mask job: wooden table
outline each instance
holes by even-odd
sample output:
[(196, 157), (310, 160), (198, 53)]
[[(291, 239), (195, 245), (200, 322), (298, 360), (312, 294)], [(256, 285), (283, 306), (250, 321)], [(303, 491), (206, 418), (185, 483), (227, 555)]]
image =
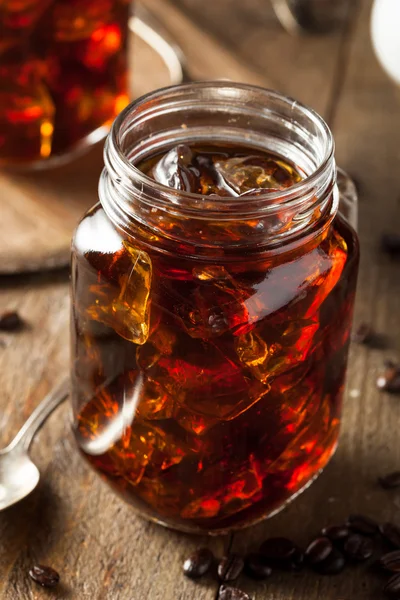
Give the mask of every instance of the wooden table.
[[(338, 162), (357, 180), (360, 190), (360, 229), (362, 256), (355, 321), (368, 321), (391, 338), (392, 346), (386, 351), (352, 347), (341, 441), (338, 452), (320, 479), (282, 514), (248, 531), (224, 538), (206, 540), (175, 533), (141, 520), (125, 505), (81, 462), (69, 430), (69, 408), (66, 404), (52, 416), (33, 444), (32, 454), (41, 469), (42, 479), (38, 489), (22, 503), (0, 514), (0, 597), (4, 600), (46, 599), (175, 600), (215, 600), (219, 586), (210, 578), (196, 584), (182, 576), (182, 561), (192, 550), (205, 542), (220, 555), (229, 548), (244, 552), (271, 534), (287, 534), (303, 544), (326, 523), (342, 521), (350, 512), (360, 511), (380, 520), (399, 520), (400, 496), (383, 490), (375, 483), (378, 476), (400, 467), (400, 399), (378, 392), (374, 383), (384, 358), (400, 355), (400, 266), (378, 252), (381, 231), (399, 229), (400, 93), (379, 67), (372, 51), (369, 34), (370, 0), (349, 0), (348, 20), (340, 31), (325, 37), (291, 38), (277, 23), (267, 0), (170, 0), (146, 0), (146, 4), (160, 16), (187, 53), (191, 74), (195, 77), (225, 77), (272, 86), (311, 105), (328, 119), (336, 137)], [(48, 274), (1, 278), (1, 309), (18, 309), (30, 326), (18, 334), (0, 334), (1, 369), (0, 374), (0, 442), (5, 444), (60, 375), (68, 371), (69, 352), (68, 320), (69, 314), (68, 273), (62, 271)], [(243, 577), (238, 584), (257, 600), (380, 600), (380, 579), (356, 567), (335, 578), (306, 574), (276, 574), (264, 584), (254, 584)], [(37, 562), (51, 565), (62, 573), (63, 586), (49, 593), (36, 587), (26, 575), (30, 565)]]

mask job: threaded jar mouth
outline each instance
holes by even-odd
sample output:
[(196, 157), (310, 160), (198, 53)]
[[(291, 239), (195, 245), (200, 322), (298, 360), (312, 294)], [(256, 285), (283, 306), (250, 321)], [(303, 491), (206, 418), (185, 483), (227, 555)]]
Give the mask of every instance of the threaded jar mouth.
[[(172, 215), (179, 219), (189, 219), (204, 222), (216, 220), (225, 222), (259, 219), (265, 223), (283, 210), (287, 215), (284, 231), (274, 231), (268, 243), (297, 234), (308, 227), (316, 210), (323, 216), (332, 204), (332, 192), (336, 175), (333, 137), (327, 124), (314, 110), (277, 92), (250, 85), (225, 82), (200, 82), (160, 89), (144, 96), (129, 105), (115, 120), (106, 142), (104, 155), (106, 167), (100, 185), (100, 198), (104, 208), (113, 222), (124, 230), (129, 229), (129, 220), (137, 220), (151, 229), (158, 230), (155, 213)], [(173, 189), (155, 181), (137, 168), (136, 164), (152, 155), (167, 151), (175, 145), (195, 142), (230, 143), (275, 153), (295, 164), (306, 176), (287, 189), (243, 197), (210, 197), (200, 194)], [(207, 241), (194, 238), (194, 244), (216, 245), (221, 240)], [(268, 227), (260, 227), (258, 234), (265, 237)], [(260, 243), (260, 239), (253, 238), (252, 242)]]

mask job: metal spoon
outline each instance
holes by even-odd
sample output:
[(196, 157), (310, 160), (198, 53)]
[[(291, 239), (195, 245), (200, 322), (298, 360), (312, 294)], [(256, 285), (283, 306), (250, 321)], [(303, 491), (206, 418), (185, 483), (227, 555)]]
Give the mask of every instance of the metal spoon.
[(34, 490), (38, 483), (40, 478), (39, 470), (29, 457), (28, 453), (30, 445), (35, 435), (52, 412), (69, 395), (69, 378), (66, 378), (47, 395), (33, 412), (10, 444), (0, 452), (0, 510), (7, 508), (23, 499)]

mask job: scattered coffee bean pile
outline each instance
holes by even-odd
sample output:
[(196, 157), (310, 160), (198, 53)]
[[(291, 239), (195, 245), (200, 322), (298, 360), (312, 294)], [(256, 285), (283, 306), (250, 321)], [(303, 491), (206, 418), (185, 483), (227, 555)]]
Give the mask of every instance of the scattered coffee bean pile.
[[(316, 538), (312, 540), (304, 551), (293, 541), (284, 537), (275, 537), (265, 540), (260, 546), (257, 552), (253, 551), (243, 558), (236, 554), (226, 555), (217, 563), (210, 549), (202, 548), (193, 553), (184, 563), (183, 569), (186, 576), (196, 579), (215, 569), (220, 583), (219, 600), (250, 600), (249, 596), (238, 588), (225, 585), (238, 579), (243, 572), (249, 577), (256, 580), (264, 580), (271, 576), (274, 570), (297, 571), (306, 567), (321, 575), (336, 575), (342, 572), (345, 567), (368, 562), (382, 573), (392, 574), (383, 589), (388, 598), (400, 600), (400, 528), (392, 523), (379, 524), (369, 517), (362, 515), (350, 515), (346, 523), (325, 527)], [(392, 473), (379, 481), (390, 487), (400, 485), (400, 474)]]

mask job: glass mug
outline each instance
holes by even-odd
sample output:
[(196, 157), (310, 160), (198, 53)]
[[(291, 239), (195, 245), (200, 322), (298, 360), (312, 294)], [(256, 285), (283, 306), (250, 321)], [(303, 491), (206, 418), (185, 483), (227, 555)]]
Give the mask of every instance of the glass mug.
[(127, 90), (127, 49), (128, 23), (131, 6), (130, 0), (4, 0), (0, 5), (0, 166), (25, 165), (39, 167), (58, 162), (83, 147), (96, 142), (106, 134), (113, 119), (129, 102)]
[[(144, 517), (185, 531), (216, 534), (248, 526), (275, 513), (307, 486), (327, 464), (337, 445), (358, 265), (358, 241), (354, 230), (338, 212), (339, 194), (336, 182), (333, 139), (327, 125), (315, 112), (289, 98), (260, 88), (224, 82), (209, 82), (168, 88), (150, 94), (127, 107), (115, 121), (106, 142), (105, 163), (99, 186), (100, 202), (85, 215), (74, 234), (72, 264), (72, 382), (73, 428), (80, 451), (96, 471)], [(239, 198), (197, 194), (159, 184), (135, 166), (182, 145), (210, 146), (217, 143), (251, 152), (268, 151), (299, 170), (305, 177), (288, 188)], [(345, 206), (353, 214), (351, 189)], [(168, 178), (177, 178), (170, 160)]]

